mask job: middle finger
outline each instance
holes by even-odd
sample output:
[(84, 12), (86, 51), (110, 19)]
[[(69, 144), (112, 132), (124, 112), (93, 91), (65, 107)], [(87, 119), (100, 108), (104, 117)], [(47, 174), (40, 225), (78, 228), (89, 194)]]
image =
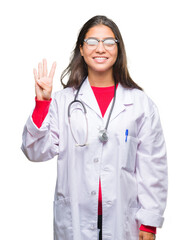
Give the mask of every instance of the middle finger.
[(43, 77), (46, 77), (47, 75), (47, 63), (46, 59), (43, 59)]

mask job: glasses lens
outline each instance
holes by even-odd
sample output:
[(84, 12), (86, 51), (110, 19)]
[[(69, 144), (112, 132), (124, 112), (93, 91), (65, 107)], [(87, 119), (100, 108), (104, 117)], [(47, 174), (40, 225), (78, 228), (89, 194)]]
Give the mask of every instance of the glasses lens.
[(97, 46), (98, 44), (98, 43), (97, 39), (87, 39), (87, 41), (86, 41), (89, 46)]
[(106, 39), (105, 38), (104, 43), (105, 48), (110, 49), (114, 47), (116, 42), (115, 41), (114, 39)]

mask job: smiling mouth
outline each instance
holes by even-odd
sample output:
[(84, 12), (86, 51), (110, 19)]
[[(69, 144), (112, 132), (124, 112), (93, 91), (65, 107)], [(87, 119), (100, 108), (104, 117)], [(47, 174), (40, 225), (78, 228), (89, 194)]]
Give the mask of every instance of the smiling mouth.
[(108, 59), (107, 57), (103, 57), (97, 56), (98, 57), (93, 57), (93, 59), (96, 63), (101, 64), (106, 63)]
[(101, 60), (105, 60), (109, 58), (105, 57), (95, 57), (92, 59)]

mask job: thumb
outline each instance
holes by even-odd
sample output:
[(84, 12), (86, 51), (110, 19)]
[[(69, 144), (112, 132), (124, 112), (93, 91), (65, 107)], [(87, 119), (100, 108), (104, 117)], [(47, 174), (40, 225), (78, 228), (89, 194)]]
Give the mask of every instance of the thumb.
[(36, 79), (36, 84), (41, 88), (43, 88), (43, 83), (38, 79)]
[(143, 240), (143, 232), (141, 230), (139, 233), (139, 240)]
[(51, 89), (51, 85), (52, 85), (49, 81), (49, 83), (45, 81), (40, 80), (42, 79), (38, 79), (37, 78), (36, 83), (41, 89), (49, 91), (47, 90)]

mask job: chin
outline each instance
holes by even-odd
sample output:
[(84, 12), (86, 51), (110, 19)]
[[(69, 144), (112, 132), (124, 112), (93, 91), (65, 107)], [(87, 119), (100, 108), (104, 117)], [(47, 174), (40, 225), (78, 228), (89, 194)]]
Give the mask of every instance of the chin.
[(90, 69), (92, 72), (101, 73), (107, 73), (105, 72), (110, 73), (108, 72), (112, 71), (112, 67), (108, 68), (106, 68), (103, 66), (101, 67), (92, 68)]

